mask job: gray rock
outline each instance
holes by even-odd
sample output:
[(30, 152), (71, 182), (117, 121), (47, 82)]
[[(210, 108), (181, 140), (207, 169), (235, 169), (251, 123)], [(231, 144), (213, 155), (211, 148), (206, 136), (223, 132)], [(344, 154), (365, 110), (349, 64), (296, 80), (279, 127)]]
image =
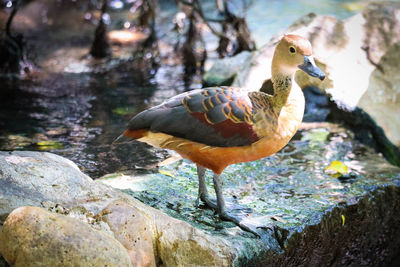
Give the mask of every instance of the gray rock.
[(243, 63), (251, 56), (251, 53), (247, 51), (244, 51), (233, 57), (227, 57), (216, 61), (214, 65), (204, 74), (203, 78), (203, 82), (205, 86), (220, 86), (227, 85), (231, 85)]
[[(368, 113), (385, 132), (391, 142), (400, 148), (400, 97), (400, 80), (398, 74), (400, 70), (399, 44), (400, 38), (400, 22), (398, 18), (400, 11), (400, 3), (384, 2), (380, 3), (370, 3), (361, 14), (356, 15), (344, 21), (337, 20), (333, 17), (310, 14), (298, 20), (284, 32), (302, 35), (310, 40), (312, 44), (317, 64), (327, 74), (327, 78), (322, 82), (315, 78), (312, 78), (300, 71), (296, 72), (296, 80), (301, 87), (315, 86), (325, 91), (339, 106), (349, 110), (360, 108)], [(263, 83), (271, 77), (270, 69), (274, 47), (280, 37), (277, 36), (248, 59), (238, 71), (235, 79), (232, 85), (239, 86), (255, 91), (260, 89)]]
[(66, 216), (52, 213), (42, 208), (36, 207), (20, 207), (12, 212), (8, 217), (3, 226), (0, 236), (0, 252), (10, 265), (18, 267), (39, 266), (99, 266), (133, 266), (126, 250), (117, 240), (110, 235), (101, 231), (94, 230), (87, 224)]
[[(119, 227), (118, 218), (126, 218), (126, 211), (140, 213), (148, 226), (154, 248), (145, 247), (157, 254), (153, 255), (157, 263), (162, 262), (166, 266), (186, 266), (192, 264), (200, 264), (204, 263), (211, 266), (229, 266), (238, 256), (237, 248), (230, 248), (223, 237), (213, 236), (182, 221), (172, 218), (164, 213), (145, 205), (139, 201), (125, 194), (112, 189), (102, 183), (94, 181), (79, 171), (76, 165), (69, 160), (51, 153), (22, 151), (6, 152), (0, 152), (0, 225), (4, 222), (7, 216), (16, 208), (28, 205), (32, 206), (45, 207), (55, 212), (65, 214), (90, 224), (92, 226), (108, 233), (114, 234), (119, 241), (126, 246), (131, 256), (134, 254), (134, 247), (127, 237), (134, 233), (130, 229), (124, 238), (124, 229)], [(126, 220), (128, 229), (138, 227), (135, 220)], [(112, 208), (119, 200), (127, 204), (122, 209)], [(98, 220), (103, 220), (111, 225), (108, 226), (94, 223)], [(148, 237), (147, 233), (141, 232), (138, 236)], [(188, 251), (196, 251), (196, 254), (188, 254)], [(111, 210), (112, 214), (105, 215)], [(144, 253), (145, 259), (149, 254)]]
[(82, 203), (82, 205), (92, 211), (96, 212), (107, 203), (111, 201), (110, 190), (103, 186), (92, 187), (93, 182), (91, 178), (81, 172), (73, 162), (69, 160), (51, 153), (42, 153), (26, 151), (19, 152), (0, 152), (0, 222), (4, 221), (6, 216), (14, 209), (23, 206), (41, 206), (43, 202), (63, 203), (64, 206), (72, 207)]
[(154, 249), (153, 248), (152, 234), (150, 231), (149, 220), (138, 210), (133, 206), (123, 201), (119, 200), (110, 204), (104, 209), (101, 212), (98, 217), (103, 221), (104, 221), (108, 224), (116, 239), (127, 249), (132, 262), (137, 266), (147, 267), (156, 266)]

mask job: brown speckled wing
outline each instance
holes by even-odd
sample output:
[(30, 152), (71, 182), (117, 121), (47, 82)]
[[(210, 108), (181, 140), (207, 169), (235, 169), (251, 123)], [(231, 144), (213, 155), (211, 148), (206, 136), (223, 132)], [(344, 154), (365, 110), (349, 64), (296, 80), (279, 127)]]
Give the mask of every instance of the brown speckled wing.
[[(230, 87), (212, 87), (210, 88), (200, 89), (181, 94), (172, 98), (160, 105), (144, 111), (133, 118), (128, 125), (129, 130), (148, 129), (154, 132), (160, 132), (183, 138), (210, 146), (227, 147), (249, 145), (259, 140), (260, 137), (255, 130), (256, 126), (255, 116), (264, 108), (262, 100), (254, 102), (249, 96), (250, 93), (241, 89)], [(261, 108), (253, 106), (259, 104)]]
[(186, 109), (191, 113), (202, 113), (207, 122), (212, 125), (220, 123), (226, 120), (230, 120), (234, 123), (246, 123), (251, 125), (253, 123), (252, 118), (252, 104), (247, 94), (247, 92), (241, 89), (232, 87), (213, 87), (197, 92), (189, 93), (183, 98), (182, 102)]
[(190, 92), (182, 99), (182, 103), (191, 116), (195, 118), (210, 130), (207, 134), (209, 139), (215, 140), (220, 139), (215, 143), (219, 146), (238, 146), (249, 145), (259, 140), (259, 137), (253, 128), (253, 107), (247, 92), (242, 89), (231, 87), (214, 87), (195, 92)]

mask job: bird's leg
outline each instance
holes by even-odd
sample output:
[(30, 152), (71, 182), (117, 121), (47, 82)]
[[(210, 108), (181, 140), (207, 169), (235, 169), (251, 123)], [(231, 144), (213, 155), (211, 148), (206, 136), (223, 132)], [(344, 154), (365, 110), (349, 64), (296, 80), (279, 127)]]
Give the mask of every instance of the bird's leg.
[(234, 223), (238, 226), (244, 230), (254, 234), (255, 235), (259, 237), (260, 235), (253, 229), (243, 223), (241, 218), (232, 215), (227, 212), (226, 209), (224, 198), (222, 192), (222, 181), (220, 175), (216, 174), (214, 174), (213, 179), (214, 187), (217, 198), (217, 211), (221, 219), (233, 222)]
[(199, 186), (198, 197), (195, 204), (197, 208), (201, 199), (207, 206), (213, 209), (217, 210), (218, 213), (221, 219), (233, 222), (245, 231), (252, 233), (257, 236), (259, 236), (259, 234), (248, 226), (243, 223), (241, 218), (231, 215), (226, 211), (226, 207), (224, 198), (222, 192), (222, 181), (220, 175), (214, 173), (213, 179), (214, 187), (217, 198), (216, 202), (210, 199), (206, 185), (205, 180), (205, 176), (206, 168), (201, 166), (197, 165), (197, 171), (199, 182)]
[(199, 183), (199, 188), (198, 199), (197, 197), (196, 202), (195, 204), (198, 208), (200, 199), (210, 207), (216, 210), (217, 206), (209, 197), (206, 184), (205, 181), (205, 176), (206, 168), (203, 167), (199, 165), (197, 165), (197, 171)]

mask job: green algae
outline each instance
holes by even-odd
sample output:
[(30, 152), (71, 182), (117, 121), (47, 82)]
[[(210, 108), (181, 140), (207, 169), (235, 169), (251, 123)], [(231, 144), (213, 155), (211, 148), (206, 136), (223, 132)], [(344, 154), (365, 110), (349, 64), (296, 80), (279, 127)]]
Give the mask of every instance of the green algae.
[(61, 142), (50, 140), (46, 140), (44, 141), (40, 141), (36, 143), (38, 150), (46, 150), (57, 149), (61, 149), (63, 148), (63, 144)]
[(126, 106), (122, 107), (118, 107), (112, 110), (112, 112), (118, 115), (124, 116), (127, 115), (131, 115), (135, 113), (136, 111), (137, 113), (137, 109), (138, 108), (129, 106)]

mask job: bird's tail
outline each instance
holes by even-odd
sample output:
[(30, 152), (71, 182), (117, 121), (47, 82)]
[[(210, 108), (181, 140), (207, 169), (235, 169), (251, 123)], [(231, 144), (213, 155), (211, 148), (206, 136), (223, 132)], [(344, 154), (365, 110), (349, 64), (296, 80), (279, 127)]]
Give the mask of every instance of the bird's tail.
[(118, 137), (113, 141), (113, 144), (119, 144), (129, 142), (133, 140), (131, 139), (138, 139), (144, 136), (147, 131), (148, 130), (143, 129), (135, 130), (129, 130), (129, 129), (125, 131)]

